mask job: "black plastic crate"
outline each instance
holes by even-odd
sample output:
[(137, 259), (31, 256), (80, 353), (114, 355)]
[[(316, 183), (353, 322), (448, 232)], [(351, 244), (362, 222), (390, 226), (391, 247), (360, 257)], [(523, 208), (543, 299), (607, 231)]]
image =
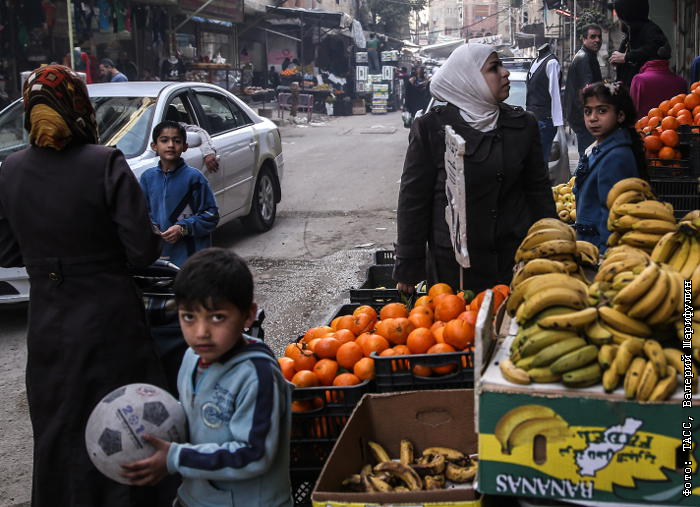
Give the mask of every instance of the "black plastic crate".
[(672, 177), (668, 178), (651, 178), (650, 183), (654, 192), (659, 200), (667, 202), (673, 205), (676, 218), (680, 218), (692, 210), (700, 209), (700, 194), (698, 187), (699, 183), (698, 178), (692, 177), (687, 177), (675, 178)]
[[(370, 355), (375, 361), (375, 381), (377, 392), (381, 393), (416, 390), (437, 389), (474, 388), (474, 354), (473, 350), (435, 354), (422, 354), (381, 357), (374, 353)], [(454, 365), (456, 369), (452, 372), (444, 375), (437, 375), (428, 377), (416, 375), (413, 370), (416, 365), (435, 367)]]
[(380, 265), (391, 265), (395, 264), (395, 252), (392, 250), (379, 250), (375, 252), (375, 264)]
[(395, 288), (396, 283), (393, 279), (393, 264), (389, 265), (373, 265), (368, 268), (366, 282), (359, 288), (362, 289)]
[(293, 503), (295, 507), (312, 507), (311, 495), (316, 482), (320, 474), (321, 470), (320, 468), (316, 470), (300, 471), (290, 471), (290, 478)]

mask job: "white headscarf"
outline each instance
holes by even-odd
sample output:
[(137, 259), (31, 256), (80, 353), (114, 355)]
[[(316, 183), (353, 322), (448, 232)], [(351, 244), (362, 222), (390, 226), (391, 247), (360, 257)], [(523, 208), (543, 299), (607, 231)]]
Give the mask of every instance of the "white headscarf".
[(452, 104), (459, 108), (462, 116), (470, 126), (482, 132), (493, 130), (496, 126), (499, 115), (499, 104), (487, 84), (481, 72), (483, 65), (490, 55), (495, 52), (492, 46), (476, 43), (468, 43), (461, 46), (454, 51), (431, 79), (430, 92), (438, 99)]

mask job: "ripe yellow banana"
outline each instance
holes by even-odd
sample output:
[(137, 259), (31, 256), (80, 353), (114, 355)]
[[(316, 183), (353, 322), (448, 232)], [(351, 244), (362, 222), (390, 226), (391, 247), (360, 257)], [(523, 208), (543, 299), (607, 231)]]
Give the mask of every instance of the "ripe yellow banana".
[(643, 357), (636, 357), (631, 363), (628, 368), (624, 378), (624, 385), (625, 397), (628, 399), (634, 399), (637, 391), (647, 362)]
[(548, 241), (555, 240), (561, 240), (570, 241), (570, 235), (565, 231), (559, 228), (550, 228), (546, 229), (541, 229), (529, 234), (524, 238), (519, 247), (520, 250), (528, 250)]
[(562, 378), (561, 374), (557, 374), (551, 371), (551, 369), (547, 367), (540, 367), (536, 368), (532, 368), (528, 370), (528, 373), (532, 382), (541, 383), (550, 383), (559, 382)]
[(598, 321), (593, 321), (590, 325), (586, 327), (584, 331), (590, 342), (596, 345), (601, 346), (607, 344), (612, 343), (612, 334), (608, 330), (601, 326)]
[(556, 239), (547, 241), (527, 250), (519, 250), (516, 252), (515, 259), (516, 262), (523, 260), (527, 261), (538, 258), (546, 258), (558, 255), (569, 254), (576, 254), (576, 241)]
[(641, 249), (645, 249), (651, 252), (661, 238), (662, 234), (654, 234), (635, 231), (627, 232), (621, 236), (620, 240), (623, 244), (627, 244)]
[[(664, 348), (663, 351), (669, 365), (673, 367), (679, 374), (683, 376), (685, 371), (685, 363), (683, 359), (683, 354), (679, 349)], [(696, 392), (699, 379), (697, 370), (694, 363), (690, 361), (691, 370), (693, 375), (692, 382), (693, 392)]]
[(386, 462), (382, 462), (374, 467), (374, 472), (387, 472), (404, 482), (410, 491), (417, 491), (422, 489), (423, 483), (419, 475), (409, 466), (404, 465), (397, 461), (390, 461)]
[(691, 245), (690, 241), (685, 237), (680, 245), (680, 246), (668, 261), (668, 264), (670, 268), (676, 271), (680, 271), (682, 269), (686, 262), (690, 253)]
[(610, 326), (624, 333), (627, 333), (635, 336), (646, 337), (651, 335), (652, 331), (646, 324), (630, 317), (610, 307), (601, 306), (598, 310), (599, 315), (604, 322)]
[(628, 256), (620, 260), (614, 260), (614, 258), (608, 259), (601, 265), (599, 270), (595, 277), (595, 281), (606, 282), (611, 282), (617, 274), (625, 271), (632, 270), (637, 267), (646, 267), (650, 261), (646, 258), (641, 256)]
[(611, 247), (613, 247), (619, 244), (620, 242), (621, 235), (619, 232), (615, 231), (610, 234), (607, 239), (606, 244)]
[(652, 339), (648, 339), (644, 341), (643, 350), (648, 359), (654, 366), (656, 370), (658, 378), (664, 378), (666, 374), (667, 361), (662, 348), (658, 341)]
[(602, 368), (606, 370), (610, 368), (613, 362), (619, 346), (606, 344), (601, 346), (598, 352), (598, 361)]
[(575, 233), (572, 227), (569, 226), (557, 219), (551, 218), (545, 218), (539, 220), (532, 225), (527, 232), (527, 236), (528, 235), (538, 230), (548, 228), (558, 228), (568, 234), (571, 241), (575, 241)]
[(562, 273), (546, 273), (528, 278), (518, 285), (511, 293), (506, 304), (506, 309), (511, 316), (515, 315), (518, 308), (529, 296), (543, 291), (550, 288), (561, 288), (566, 287), (583, 294), (587, 292), (585, 285), (566, 274)]
[(516, 313), (516, 320), (519, 324), (525, 322), (546, 308), (553, 306), (565, 306), (579, 310), (587, 307), (587, 291), (582, 294), (568, 287), (550, 287), (534, 294), (526, 299), (523, 304), (521, 304)]
[(629, 316), (636, 319), (644, 319), (660, 306), (660, 302), (664, 301), (670, 289), (670, 278), (665, 270), (661, 269), (654, 283), (640, 299), (633, 303), (628, 312)]
[(499, 364), (499, 368), (504, 378), (510, 382), (516, 384), (527, 385), (531, 383), (530, 378), (527, 371), (521, 369), (516, 367), (511, 360), (502, 360)]
[(586, 326), (596, 320), (598, 313), (596, 308), (585, 308), (585, 309), (560, 315), (551, 316), (538, 320), (538, 324), (541, 328), (562, 329), (577, 329)]
[(676, 232), (670, 232), (663, 235), (651, 253), (651, 259), (656, 262), (665, 263), (669, 260), (679, 245), (681, 238)]
[(636, 399), (639, 401), (647, 401), (651, 395), (659, 380), (657, 375), (655, 366), (653, 365), (651, 361), (648, 361), (645, 366), (638, 384), (636, 394)]
[(514, 276), (511, 284), (514, 289), (527, 279), (534, 276), (550, 273), (567, 273), (564, 265), (558, 262), (548, 259), (533, 259), (520, 268)]
[(687, 258), (684, 264), (679, 271), (680, 271), (681, 275), (684, 280), (690, 280), (695, 270), (700, 264), (700, 243), (697, 237), (692, 237), (689, 241), (691, 245), (689, 253)]
[(613, 208), (616, 199), (626, 192), (634, 192), (642, 194), (642, 199), (647, 198), (653, 198), (653, 193), (650, 184), (646, 181), (640, 178), (627, 178), (617, 182), (609, 191), (606, 201), (606, 205), (609, 209)]
[(445, 478), (455, 483), (463, 483), (472, 481), (475, 477), (477, 472), (477, 464), (475, 461), (470, 467), (465, 467), (459, 466), (451, 462), (448, 462), (445, 472)]
[(599, 256), (599, 250), (597, 246), (587, 241), (576, 240), (577, 251), (585, 253), (591, 258), (597, 260)]
[(639, 218), (664, 220), (675, 223), (675, 218), (672, 211), (670, 211), (662, 202), (653, 200), (646, 200), (638, 203), (627, 203), (616, 206), (613, 208), (616, 214), (621, 215), (631, 215)]
[(623, 215), (618, 218), (612, 221), (612, 225), (613, 229), (620, 232), (632, 230), (634, 225), (643, 220), (643, 219), (629, 215)]
[(405, 465), (409, 466), (413, 463), (414, 459), (414, 448), (412, 442), (406, 439), (402, 439), (400, 443), (400, 462)]
[(526, 420), (513, 429), (508, 438), (508, 449), (512, 449), (519, 446), (527, 446), (531, 447), (536, 436), (541, 435), (545, 437), (548, 443), (550, 443), (564, 440), (573, 434), (567, 423), (559, 417), (555, 416)]
[(626, 286), (613, 298), (613, 303), (616, 304), (630, 306), (643, 297), (656, 281), (659, 275), (659, 266), (654, 262), (650, 262), (649, 265)]
[(623, 271), (623, 272), (616, 274), (612, 281), (612, 289), (616, 291), (620, 291), (623, 289), (633, 281), (637, 275), (632, 271)]
[(669, 269), (667, 272), (665, 269), (669, 283), (669, 289), (665, 298), (654, 312), (647, 316), (646, 321), (649, 325), (654, 326), (667, 322), (671, 322), (675, 320), (674, 316), (680, 313), (679, 308), (679, 303), (681, 303), (683, 298), (683, 283), (679, 273)]
[(372, 441), (368, 441), (368, 445), (375, 460), (379, 463), (390, 461), (392, 460), (386, 451), (381, 445), (376, 442)]
[(660, 401), (668, 399), (675, 391), (678, 383), (676, 370), (671, 366), (667, 366), (664, 378), (658, 382), (649, 397), (649, 401)]
[(615, 368), (609, 368), (603, 372), (602, 378), (602, 382), (605, 392), (609, 393), (615, 390), (619, 384), (620, 376)]
[(599, 383), (602, 377), (602, 370), (597, 362), (594, 361), (589, 365), (564, 373), (562, 382), (568, 387), (579, 388), (587, 387)]
[(617, 351), (611, 367), (616, 369), (619, 375), (625, 375), (633, 359), (642, 352), (643, 343), (640, 339), (639, 341), (633, 340), (627, 340), (620, 345)]
[(557, 416), (556, 412), (550, 408), (542, 405), (536, 405), (521, 405), (510, 410), (501, 417), (497, 423), (494, 431), (494, 435), (501, 445), (501, 451), (505, 454), (510, 454), (510, 449), (508, 445), (508, 439), (513, 430), (520, 424), (528, 420), (544, 418), (552, 418)]
[(632, 225), (632, 230), (644, 233), (659, 234), (665, 234), (669, 232), (675, 232), (677, 229), (675, 222), (670, 222), (665, 220), (645, 219), (641, 219)]

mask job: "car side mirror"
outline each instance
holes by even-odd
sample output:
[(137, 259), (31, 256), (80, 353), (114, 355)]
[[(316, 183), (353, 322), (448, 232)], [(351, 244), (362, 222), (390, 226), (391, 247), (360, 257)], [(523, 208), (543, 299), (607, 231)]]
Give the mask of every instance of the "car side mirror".
[(187, 143), (189, 148), (194, 148), (198, 147), (202, 145), (202, 138), (200, 134), (199, 133), (191, 132), (187, 132)]

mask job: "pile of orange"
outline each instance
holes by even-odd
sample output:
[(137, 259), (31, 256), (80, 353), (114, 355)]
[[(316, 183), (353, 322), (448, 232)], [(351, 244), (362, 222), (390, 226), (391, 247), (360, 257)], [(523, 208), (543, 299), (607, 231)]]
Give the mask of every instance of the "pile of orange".
[(681, 125), (700, 126), (700, 81), (692, 84), (689, 94), (680, 94), (668, 100), (662, 101), (659, 106), (650, 110), (647, 115), (639, 119), (636, 123), (636, 129), (642, 137), (647, 158), (656, 158), (669, 160), (683, 157), (678, 149), (679, 141), (678, 130)]
[[(468, 302), (463, 293), (455, 294), (449, 285), (440, 282), (430, 288), (427, 295), (418, 298), (411, 310), (403, 303), (394, 302), (384, 305), (378, 312), (370, 306), (360, 306), (350, 315), (337, 316), (329, 325), (309, 329), (300, 340), (287, 346), (283, 357), (278, 359), (284, 377), (298, 387), (339, 386), (357, 385), (363, 381), (374, 378), (374, 360), (370, 356), (375, 353), (382, 357), (415, 354), (447, 353), (471, 349), (474, 339), (476, 319), (486, 291), (479, 294)], [(435, 368), (416, 366), (413, 371), (417, 375), (424, 376), (443, 375), (453, 371), (458, 367), (454, 364)], [(507, 285), (498, 285), (493, 288), (495, 309), (508, 297), (509, 289)], [(292, 408), (297, 411), (307, 410), (314, 407), (300, 402)]]

